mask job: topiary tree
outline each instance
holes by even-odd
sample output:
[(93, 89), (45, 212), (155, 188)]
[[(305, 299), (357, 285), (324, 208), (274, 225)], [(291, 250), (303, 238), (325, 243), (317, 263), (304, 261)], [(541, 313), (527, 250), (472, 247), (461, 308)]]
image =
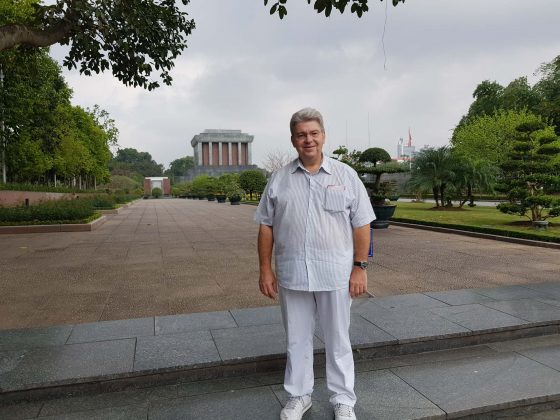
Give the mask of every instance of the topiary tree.
[(560, 138), (554, 134), (553, 128), (541, 122), (520, 124), (516, 129), (517, 133), (513, 141), (513, 147), (507, 158), (500, 166), (502, 173), (502, 179), (496, 189), (507, 193), (510, 202), (498, 204), (498, 208), (502, 213), (515, 214), (528, 217), (532, 222), (544, 221), (548, 218), (560, 216), (560, 199), (550, 194), (560, 191)]
[(363, 182), (370, 191), (371, 199), (372, 203), (376, 205), (383, 205), (388, 195), (392, 194), (392, 183), (381, 183), (382, 174), (391, 173), (407, 172), (408, 168), (404, 165), (392, 161), (388, 152), (381, 148), (376, 147), (367, 149), (359, 154), (358, 163), (354, 166), (357, 172), (361, 175), (370, 174), (374, 176), (374, 182)]

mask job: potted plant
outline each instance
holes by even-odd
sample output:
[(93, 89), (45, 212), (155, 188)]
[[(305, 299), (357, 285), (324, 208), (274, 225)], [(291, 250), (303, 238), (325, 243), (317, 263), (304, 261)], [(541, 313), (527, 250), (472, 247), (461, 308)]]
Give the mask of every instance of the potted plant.
[(223, 193), (220, 192), (216, 194), (216, 198), (218, 203), (225, 203), (227, 198), (227, 196)]
[(214, 194), (213, 193), (209, 193), (208, 195), (207, 193), (207, 197), (208, 201), (215, 201), (216, 199)]
[(230, 204), (233, 205), (239, 205), (241, 201), (242, 197), (241, 194), (237, 193), (233, 193), (229, 198)]
[(381, 182), (382, 175), (386, 173), (395, 173), (408, 171), (407, 167), (392, 161), (388, 152), (381, 148), (374, 147), (367, 149), (359, 155), (355, 169), (362, 178), (370, 196), (370, 200), (377, 219), (371, 222), (371, 227), (375, 229), (388, 227), (390, 219), (393, 215), (397, 206), (389, 201), (388, 197), (394, 197), (394, 183), (390, 182)]

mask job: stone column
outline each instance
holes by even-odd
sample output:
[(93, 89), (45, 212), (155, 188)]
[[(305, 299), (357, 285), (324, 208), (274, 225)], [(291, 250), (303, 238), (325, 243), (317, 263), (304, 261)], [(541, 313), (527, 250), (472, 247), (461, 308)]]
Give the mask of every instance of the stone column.
[(241, 142), (239, 142), (237, 143), (238, 149), (238, 163), (236, 164), (241, 165), (242, 163), (241, 155), (242, 151)]
[(223, 162), (222, 151), (222, 142), (218, 142), (218, 150), (219, 160), (218, 165), (221, 166), (222, 166)]
[(247, 143), (248, 152), (247, 165), (251, 165), (252, 163), (252, 143), (248, 142), (250, 143)]
[(228, 142), (228, 165), (231, 166), (233, 165), (232, 158), (232, 143), (230, 142)]
[(202, 144), (203, 143), (199, 142), (198, 141), (197, 145), (198, 165), (201, 166), (203, 165), (203, 157)]
[(209, 161), (209, 166), (212, 166), (213, 164), (213, 142), (209, 141), (211, 142), (208, 142), (209, 146), (208, 148), (209, 154), (209, 158), (208, 163)]

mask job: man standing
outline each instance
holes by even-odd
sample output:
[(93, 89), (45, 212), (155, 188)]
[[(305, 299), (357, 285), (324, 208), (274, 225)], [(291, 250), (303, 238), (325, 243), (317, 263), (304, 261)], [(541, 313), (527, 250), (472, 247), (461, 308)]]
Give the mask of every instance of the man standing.
[[(351, 299), (367, 291), (367, 265), (370, 234), (369, 224), (375, 217), (364, 186), (354, 170), (347, 165), (323, 155), (322, 150), (326, 139), (322, 116), (316, 109), (306, 108), (295, 113), (290, 120), (291, 141), (299, 157), (273, 174), (263, 194), (254, 219), (260, 224), (258, 240), (260, 271), (259, 286), (262, 293), (273, 299), (279, 294), (284, 325), (287, 336), (287, 361), (284, 386), (290, 397), (281, 414), (281, 420), (299, 420), (310, 407), (314, 383), (313, 366), (313, 336), (317, 317), (324, 335), (326, 359), (327, 385), (331, 395), (336, 420), (356, 419), (353, 408), (356, 401), (354, 390), (354, 365), (349, 333)], [(275, 256), (275, 273), (271, 265), (273, 247)]]

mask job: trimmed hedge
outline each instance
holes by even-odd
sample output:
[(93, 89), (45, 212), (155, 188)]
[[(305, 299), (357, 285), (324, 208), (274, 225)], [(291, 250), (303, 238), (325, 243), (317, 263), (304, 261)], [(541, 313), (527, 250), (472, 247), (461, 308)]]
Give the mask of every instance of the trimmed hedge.
[(94, 209), (91, 200), (63, 200), (49, 201), (27, 207), (23, 206), (13, 207), (0, 207), (0, 223), (5, 224), (27, 222), (35, 223), (40, 222), (50, 223), (57, 222), (69, 222), (82, 221), (91, 217), (94, 215)]
[(401, 218), (397, 217), (391, 217), (392, 221), (429, 226), (439, 227), (474, 232), (509, 237), (532, 240), (548, 242), (560, 243), (560, 238), (542, 236), (526, 232), (522, 232), (498, 229), (464, 225), (442, 223), (434, 222), (422, 221), (414, 219)]
[(12, 183), (4, 184), (0, 183), (0, 190), (20, 191), (41, 192), (48, 192), (71, 193), (80, 193), (91, 192), (95, 190), (81, 190), (77, 188), (61, 187), (54, 187), (45, 185), (33, 184), (20, 184)]

